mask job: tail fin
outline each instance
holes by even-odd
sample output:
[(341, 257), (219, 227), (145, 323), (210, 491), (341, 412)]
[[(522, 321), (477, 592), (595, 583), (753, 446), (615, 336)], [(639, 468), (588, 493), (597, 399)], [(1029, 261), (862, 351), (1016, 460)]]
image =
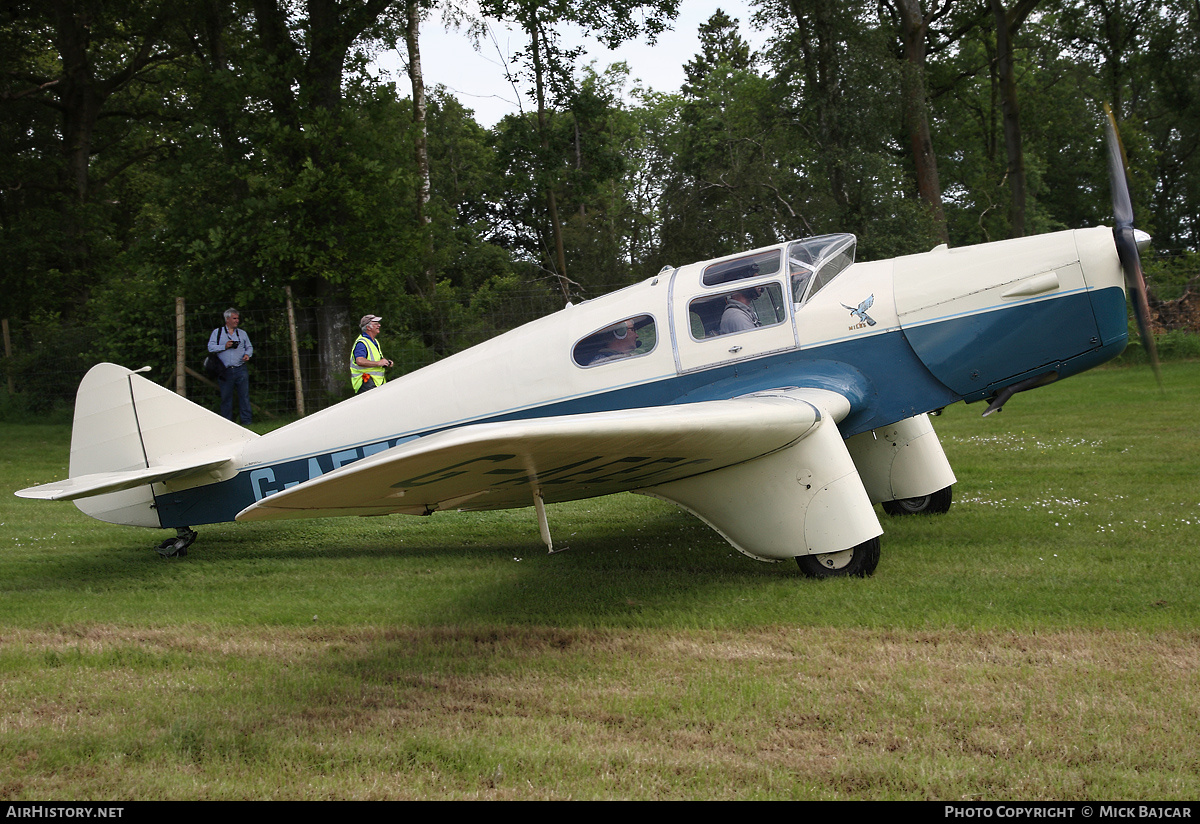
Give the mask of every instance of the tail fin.
[(168, 480), (219, 480), (222, 466), (230, 463), (244, 443), (259, 436), (205, 409), (123, 367), (102, 362), (89, 371), (78, 388), (73, 427), (68, 481), (22, 490), (16, 494), (26, 497), (75, 500), (79, 509), (90, 516), (107, 522), (158, 528), (160, 523), (154, 504), (151, 484)]

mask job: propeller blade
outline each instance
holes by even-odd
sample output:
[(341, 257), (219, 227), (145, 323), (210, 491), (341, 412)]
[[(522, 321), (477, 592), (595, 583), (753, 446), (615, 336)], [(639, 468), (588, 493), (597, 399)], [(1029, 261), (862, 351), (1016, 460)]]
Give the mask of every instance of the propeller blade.
[(1106, 116), (1106, 134), (1108, 169), (1115, 222), (1118, 228), (1133, 227), (1133, 213), (1127, 175), (1127, 161), (1123, 145), (1120, 139), (1114, 114), (1106, 101), (1103, 105)]
[(1155, 377), (1161, 390), (1163, 385), (1157, 351), (1151, 327), (1148, 294), (1140, 262), (1138, 247), (1138, 234), (1134, 228), (1130, 190), (1127, 171), (1128, 165), (1124, 149), (1111, 108), (1105, 102), (1108, 167), (1115, 223), (1114, 238), (1128, 291), (1132, 297), (1139, 336), (1148, 354)]

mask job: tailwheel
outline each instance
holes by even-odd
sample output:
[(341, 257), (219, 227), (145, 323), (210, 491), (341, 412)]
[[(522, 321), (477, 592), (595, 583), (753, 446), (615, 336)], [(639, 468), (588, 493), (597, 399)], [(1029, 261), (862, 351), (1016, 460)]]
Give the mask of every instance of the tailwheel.
[(165, 540), (156, 547), (156, 551), (163, 557), (185, 557), (187, 553), (187, 548), (196, 540), (198, 533), (188, 527), (179, 527), (175, 538)]
[(836, 552), (796, 556), (796, 560), (801, 571), (805, 576), (813, 578), (853, 577), (866, 577), (872, 575), (876, 568), (880, 557), (880, 538), (877, 536), (849, 549)]
[(895, 516), (918, 514), (944, 514), (950, 509), (952, 498), (952, 487), (948, 486), (929, 495), (883, 502), (881, 507), (888, 515)]

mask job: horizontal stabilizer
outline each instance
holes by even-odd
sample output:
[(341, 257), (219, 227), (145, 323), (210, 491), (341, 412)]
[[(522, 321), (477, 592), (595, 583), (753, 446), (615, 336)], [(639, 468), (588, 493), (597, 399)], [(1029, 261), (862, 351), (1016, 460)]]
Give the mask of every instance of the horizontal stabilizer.
[(239, 513), (238, 521), (343, 515), (424, 514), (441, 509), (489, 510), (532, 505), (536, 495), (548, 503), (627, 491), (716, 470), (783, 449), (806, 435), (822, 417), (818, 407), (797, 397), (779, 394), (669, 406), (473, 425), (434, 434), (392, 448), (296, 486), (272, 494)]
[(71, 500), (85, 514), (107, 522), (161, 528), (151, 486), (160, 482), (182, 487), (204, 485), (237, 473), (233, 464), (246, 444), (259, 436), (124, 367), (109, 363), (93, 365), (81, 382), (76, 396), (68, 479), (20, 490), (17, 496), (49, 500)]
[(231, 460), (233, 456), (226, 456), (218, 459), (195, 464), (160, 465), (134, 470), (103, 472), (80, 476), (48, 484), (31, 487), (17, 491), (15, 495), (26, 498), (48, 500), (73, 500), (126, 490), (149, 484), (168, 481), (188, 475), (202, 473), (215, 470)]

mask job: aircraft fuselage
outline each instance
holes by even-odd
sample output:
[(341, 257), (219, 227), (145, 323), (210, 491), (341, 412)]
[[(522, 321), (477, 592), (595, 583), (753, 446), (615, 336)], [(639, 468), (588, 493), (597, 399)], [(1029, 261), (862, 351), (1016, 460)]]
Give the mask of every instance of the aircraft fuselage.
[[(1125, 294), (1111, 230), (1101, 227), (848, 265), (817, 289), (804, 285), (788, 259), (789, 243), (681, 267), (609, 295), (572, 306), (245, 444), (234, 477), (182, 490), (155, 484), (152, 505), (163, 528), (228, 521), (244, 508), (268, 496), (413, 439), (464, 425), (720, 400), (781, 387), (808, 387), (833, 391), (849, 399), (851, 410), (838, 426), (844, 439), (964, 400), (977, 402), (1021, 381), (1062, 379), (1117, 356), (1127, 343)], [(736, 292), (757, 291), (757, 326), (723, 333), (718, 322)], [(641, 345), (630, 354), (593, 352), (593, 343), (626, 320)], [(583, 461), (563, 472), (595, 473), (598, 468)], [(733, 277), (742, 261), (755, 264)]]

